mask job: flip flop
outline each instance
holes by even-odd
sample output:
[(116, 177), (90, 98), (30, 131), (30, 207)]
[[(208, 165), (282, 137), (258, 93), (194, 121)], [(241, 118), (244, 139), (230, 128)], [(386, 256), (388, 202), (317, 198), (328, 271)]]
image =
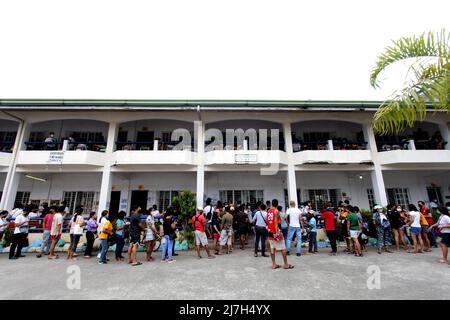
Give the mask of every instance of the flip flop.
[(132, 263), (131, 266), (138, 266), (143, 264), (140, 262), (135, 262), (137, 263)]
[(285, 269), (293, 269), (294, 267), (294, 266), (289, 264), (288, 267), (282, 267)]
[(274, 267), (272, 267), (272, 269), (276, 269), (281, 268), (281, 265), (277, 265)]

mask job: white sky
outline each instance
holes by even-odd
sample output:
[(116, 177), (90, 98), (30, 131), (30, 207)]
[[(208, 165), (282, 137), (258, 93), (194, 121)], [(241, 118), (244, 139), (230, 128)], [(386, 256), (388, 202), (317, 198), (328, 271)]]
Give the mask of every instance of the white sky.
[(399, 67), (383, 75), (387, 79), (382, 90), (373, 90), (369, 84), (369, 74), (378, 53), (394, 39), (431, 30), (450, 29), (450, 0), (380, 0), (374, 1), (328, 0), (300, 1), (270, 0), (180, 0), (139, 1), (55, 0), (0, 0), (0, 98), (133, 99), (248, 99), (379, 100), (388, 96), (395, 87), (402, 84)]

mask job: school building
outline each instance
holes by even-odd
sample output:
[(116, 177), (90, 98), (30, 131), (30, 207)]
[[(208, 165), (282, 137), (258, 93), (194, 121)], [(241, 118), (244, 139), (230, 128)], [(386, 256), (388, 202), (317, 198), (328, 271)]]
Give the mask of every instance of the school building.
[(376, 101), (255, 101), (85, 100), (0, 100), (0, 208), (10, 210), (17, 203), (60, 203), (64, 199), (71, 210), (81, 203), (88, 210), (129, 210), (134, 203), (146, 208), (156, 203), (162, 211), (171, 204), (171, 198), (186, 188), (196, 193), (197, 203), (203, 203), (207, 197), (228, 202), (253, 204), (257, 201), (278, 198), (283, 206), (290, 200), (303, 201), (310, 200), (318, 210), (325, 201), (337, 202), (346, 199), (363, 209), (369, 209), (375, 203), (385, 205), (391, 202), (404, 205), (411, 202), (437, 200), (442, 204), (450, 200), (450, 144), (449, 117), (446, 113), (429, 114), (426, 120), (398, 135), (376, 136), (371, 127), (373, 115), (382, 102)]

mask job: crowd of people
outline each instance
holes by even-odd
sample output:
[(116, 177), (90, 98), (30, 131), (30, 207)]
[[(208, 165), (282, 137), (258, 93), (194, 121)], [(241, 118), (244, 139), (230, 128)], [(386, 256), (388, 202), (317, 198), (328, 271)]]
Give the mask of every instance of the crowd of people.
[[(439, 262), (448, 263), (447, 255), (450, 242), (450, 202), (445, 206), (428, 208), (423, 200), (418, 202), (418, 208), (413, 204), (405, 206), (391, 204), (384, 208), (376, 204), (370, 217), (362, 214), (357, 206), (353, 206), (347, 201), (341, 201), (336, 208), (326, 202), (320, 212), (314, 211), (310, 202), (302, 203), (299, 207), (295, 201), (290, 201), (288, 208), (283, 209), (276, 198), (265, 203), (257, 202), (253, 210), (249, 205), (236, 205), (219, 201), (214, 206), (208, 197), (205, 207), (199, 207), (190, 219), (195, 243), (195, 249), (198, 259), (202, 259), (202, 247), (205, 251), (209, 260), (224, 254), (232, 254), (236, 242), (243, 251), (253, 236), (254, 257), (271, 257), (272, 269), (291, 269), (295, 267), (287, 261), (293, 246), (297, 257), (302, 256), (302, 243), (308, 241), (308, 251), (303, 255), (314, 255), (318, 253), (317, 233), (318, 227), (322, 225), (331, 247), (330, 255), (337, 255), (337, 241), (346, 243), (344, 251), (361, 258), (367, 251), (368, 239), (376, 236), (378, 255), (383, 252), (392, 253), (391, 245), (399, 251), (401, 247), (409, 253), (427, 253), (437, 246), (437, 237), (441, 238), (442, 257)], [(133, 206), (129, 218), (124, 211), (114, 213), (103, 210), (98, 218), (96, 212), (90, 212), (87, 219), (83, 216), (84, 212), (82, 206), (75, 208), (73, 215), (69, 215), (67, 206), (50, 206), (41, 207), (29, 205), (17, 208), (10, 213), (6, 211), (0, 212), (0, 242), (7, 228), (13, 227), (13, 234), (8, 258), (13, 260), (23, 257), (22, 249), (28, 246), (29, 221), (32, 216), (42, 218), (42, 243), (37, 257), (47, 256), (51, 260), (60, 258), (55, 250), (64, 230), (66, 219), (70, 238), (66, 259), (77, 260), (77, 250), (81, 237), (86, 237), (84, 255), (86, 259), (92, 258), (95, 239), (99, 240), (98, 264), (105, 264), (109, 261), (107, 257), (108, 249), (114, 244), (115, 261), (120, 262), (127, 260), (123, 255), (124, 245), (128, 243), (127, 262), (132, 266), (141, 265), (137, 253), (139, 247), (145, 246), (145, 261), (153, 261), (156, 241), (159, 241), (161, 248), (161, 262), (175, 263), (175, 242), (179, 228), (178, 207), (169, 207), (161, 214), (155, 205), (144, 211), (138, 206)], [(283, 261), (282, 265), (276, 263), (276, 251), (281, 253)], [(266, 240), (269, 244), (268, 255), (266, 248)]]

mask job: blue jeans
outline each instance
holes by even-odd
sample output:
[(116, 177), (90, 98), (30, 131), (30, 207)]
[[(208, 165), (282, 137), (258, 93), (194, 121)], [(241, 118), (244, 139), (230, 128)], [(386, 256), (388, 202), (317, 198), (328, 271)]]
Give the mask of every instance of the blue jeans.
[(288, 227), (280, 229), (282, 230), (282, 233), (285, 240), (285, 244), (287, 244), (288, 228)]
[(168, 235), (165, 235), (164, 238), (164, 243), (162, 243), (162, 249), (161, 247), (162, 253), (162, 260), (165, 260), (167, 252), (168, 252), (168, 259), (171, 260), (172, 258), (173, 250), (172, 252), (173, 246), (173, 240), (170, 240)]
[(117, 234), (115, 235), (116, 245), (115, 254), (116, 258), (122, 258), (122, 253), (124, 246), (124, 240), (122, 236), (123, 235), (117, 235)]
[(108, 246), (108, 240), (106, 239), (102, 239), (101, 242), (101, 249), (100, 258), (99, 262), (106, 262), (106, 257)]
[(302, 238), (301, 229), (300, 227), (293, 227), (289, 226), (288, 231), (287, 239), (286, 244), (286, 251), (289, 252), (290, 252), (291, 246), (291, 242), (294, 235), (295, 233), (296, 237), (296, 253), (301, 253)]

